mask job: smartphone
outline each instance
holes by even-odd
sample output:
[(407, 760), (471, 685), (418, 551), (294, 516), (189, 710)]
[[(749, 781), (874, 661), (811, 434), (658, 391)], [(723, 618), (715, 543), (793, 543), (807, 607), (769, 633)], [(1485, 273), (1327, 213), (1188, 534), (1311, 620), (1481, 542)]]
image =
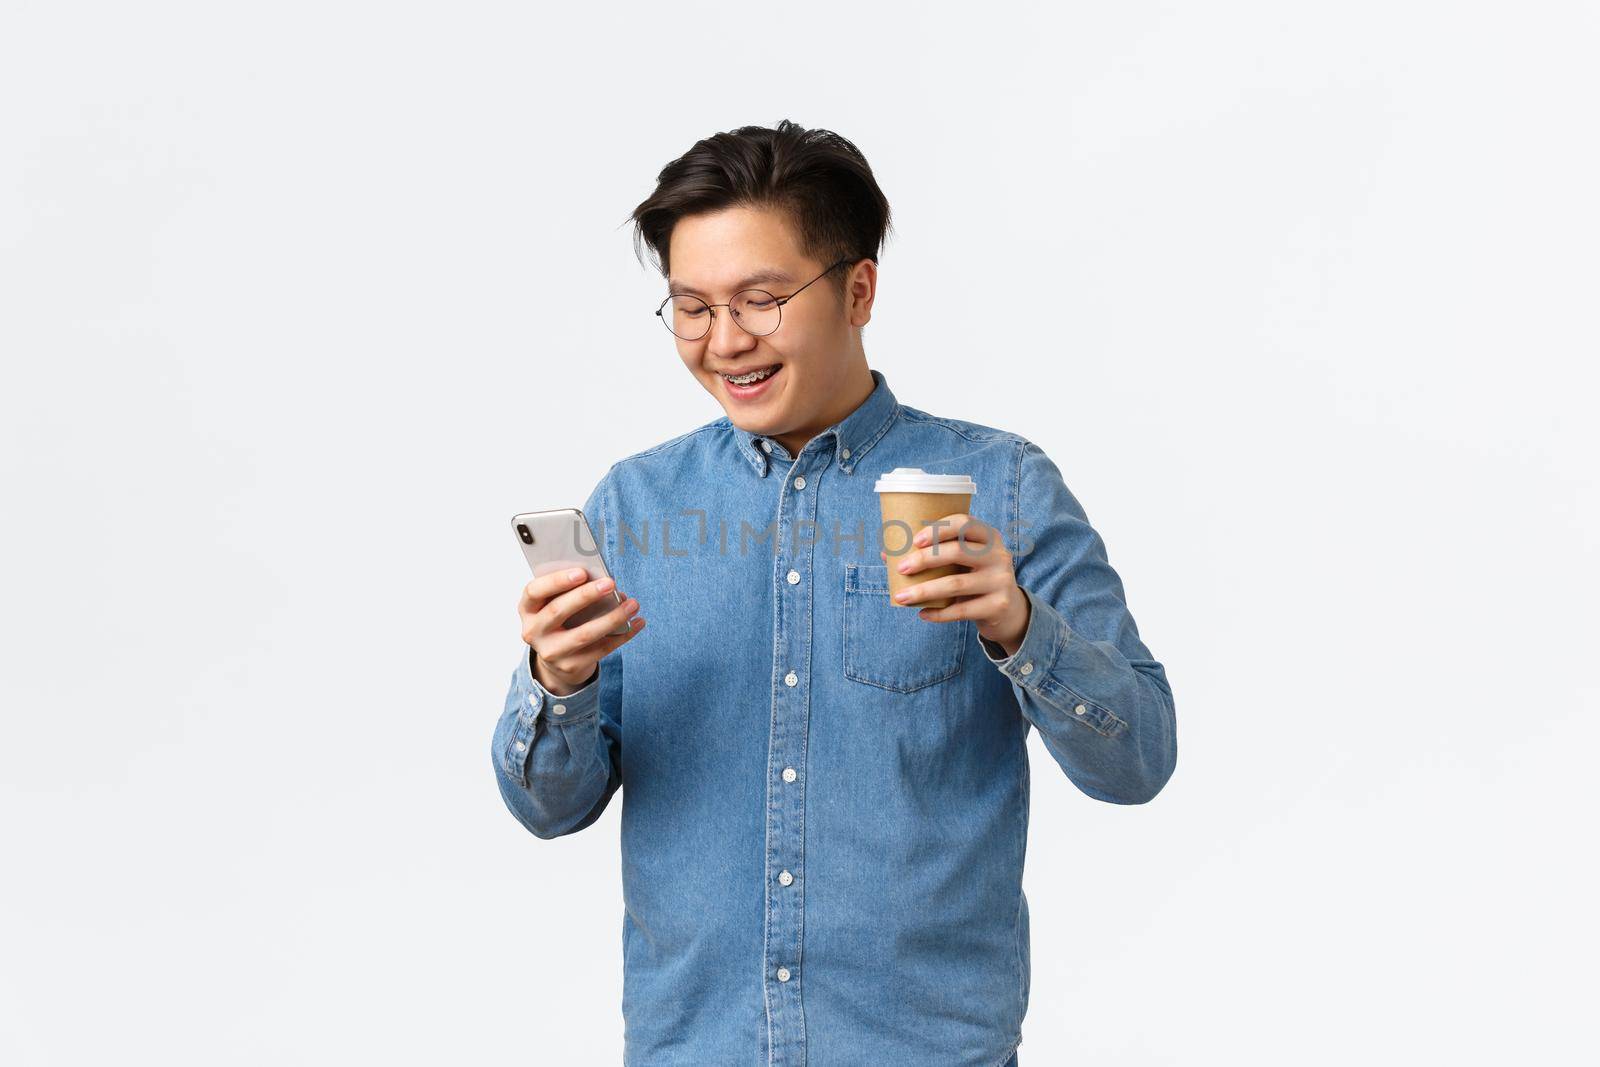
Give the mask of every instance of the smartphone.
[[(589, 582), (610, 575), (585, 516), (578, 508), (562, 508), (516, 514), (512, 519), (513, 528), (534, 577), (561, 570), (579, 568), (586, 570)], [(608, 595), (581, 609), (566, 621), (565, 628), (573, 628), (600, 617), (624, 601), (614, 584)], [(626, 621), (610, 633), (619, 635), (628, 633), (630, 629)]]

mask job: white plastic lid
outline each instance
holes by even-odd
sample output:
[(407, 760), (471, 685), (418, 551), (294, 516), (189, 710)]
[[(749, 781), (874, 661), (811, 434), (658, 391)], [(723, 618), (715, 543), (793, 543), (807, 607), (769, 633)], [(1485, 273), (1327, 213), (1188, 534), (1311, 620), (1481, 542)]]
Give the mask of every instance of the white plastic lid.
[(967, 475), (930, 474), (919, 468), (902, 468), (893, 470), (881, 476), (875, 484), (875, 492), (913, 493), (976, 494), (977, 484)]

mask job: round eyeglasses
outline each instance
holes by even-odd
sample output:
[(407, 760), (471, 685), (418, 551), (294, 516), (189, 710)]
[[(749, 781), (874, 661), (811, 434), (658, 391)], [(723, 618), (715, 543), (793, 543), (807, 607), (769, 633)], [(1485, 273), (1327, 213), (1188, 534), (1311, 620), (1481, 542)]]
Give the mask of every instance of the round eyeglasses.
[(789, 295), (780, 297), (761, 289), (747, 289), (735, 294), (727, 304), (708, 304), (699, 298), (685, 294), (670, 294), (654, 312), (674, 336), (687, 341), (696, 341), (706, 336), (712, 326), (716, 307), (727, 307), (735, 323), (753, 336), (763, 336), (773, 333), (781, 324), (783, 306), (806, 288), (839, 267), (854, 262), (851, 257), (839, 261)]

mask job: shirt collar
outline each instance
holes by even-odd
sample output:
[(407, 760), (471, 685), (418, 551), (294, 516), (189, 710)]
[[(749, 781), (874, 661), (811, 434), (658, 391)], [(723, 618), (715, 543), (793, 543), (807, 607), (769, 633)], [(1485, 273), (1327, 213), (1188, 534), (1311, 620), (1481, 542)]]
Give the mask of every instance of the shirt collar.
[[(883, 374), (878, 370), (868, 368), (875, 384), (874, 389), (864, 401), (846, 417), (817, 435), (817, 439), (832, 435), (837, 453), (839, 470), (848, 475), (890, 427), (898, 413), (899, 405)], [(770, 456), (774, 451), (781, 457), (789, 457), (783, 445), (763, 435), (746, 431), (734, 426), (726, 415), (719, 421), (729, 427), (734, 434), (739, 450), (762, 478), (768, 473)]]

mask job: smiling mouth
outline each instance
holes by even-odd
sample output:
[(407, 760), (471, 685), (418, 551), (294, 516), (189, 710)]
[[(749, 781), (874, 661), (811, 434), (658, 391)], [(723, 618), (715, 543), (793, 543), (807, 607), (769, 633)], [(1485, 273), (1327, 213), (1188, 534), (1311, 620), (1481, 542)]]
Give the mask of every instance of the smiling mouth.
[(780, 364), (758, 369), (741, 375), (733, 375), (721, 374), (725, 381), (735, 385), (751, 385), (770, 377), (776, 373), (783, 366)]

